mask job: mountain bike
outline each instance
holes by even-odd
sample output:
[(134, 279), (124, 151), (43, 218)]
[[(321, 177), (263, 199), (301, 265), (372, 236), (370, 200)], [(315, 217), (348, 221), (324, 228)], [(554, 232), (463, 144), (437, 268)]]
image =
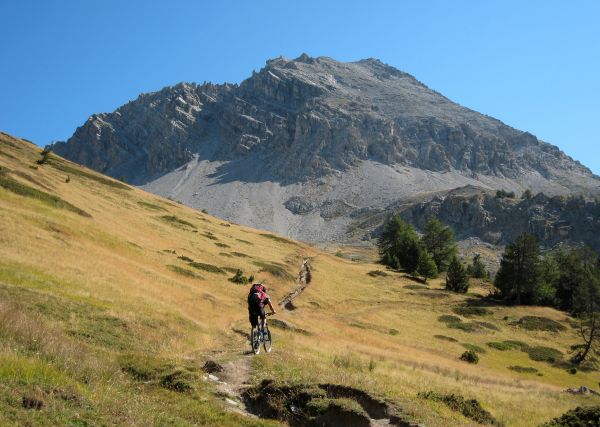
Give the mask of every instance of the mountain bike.
[(262, 328), (260, 318), (257, 325), (252, 329), (251, 334), (251, 341), (252, 351), (256, 354), (260, 353), (261, 342), (266, 353), (271, 352), (272, 346), (272, 336), (270, 331), (268, 327), (267, 318), (274, 313), (266, 313), (264, 324)]

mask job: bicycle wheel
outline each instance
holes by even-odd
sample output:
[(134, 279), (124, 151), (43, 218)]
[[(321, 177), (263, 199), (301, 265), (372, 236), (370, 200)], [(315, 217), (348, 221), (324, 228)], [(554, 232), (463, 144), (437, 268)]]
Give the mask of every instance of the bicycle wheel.
[(267, 353), (271, 352), (272, 346), (272, 338), (270, 330), (266, 327), (264, 332), (265, 332), (263, 336), (263, 346), (265, 350)]
[(260, 331), (258, 327), (252, 329), (251, 334), (251, 344), (252, 350), (255, 354), (259, 354), (260, 352)]

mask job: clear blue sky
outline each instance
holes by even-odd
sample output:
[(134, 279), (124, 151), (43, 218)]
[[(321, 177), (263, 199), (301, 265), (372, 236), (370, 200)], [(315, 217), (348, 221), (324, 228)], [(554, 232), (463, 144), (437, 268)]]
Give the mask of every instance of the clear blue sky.
[(459, 1), (350, 1), (285, 1), (197, 1), (65, 0), (47, 1), (5, 0), (0, 3), (0, 129), (43, 145), (58, 139), (66, 139), (92, 113), (110, 111), (143, 93), (182, 81), (239, 82), (264, 65), (266, 59), (279, 56), (295, 57), (305, 52), (312, 56), (322, 55), (349, 61), (372, 56), (409, 73), (436, 90), (466, 106), (492, 116), (553, 143), (600, 175), (600, 1), (482, 1)]

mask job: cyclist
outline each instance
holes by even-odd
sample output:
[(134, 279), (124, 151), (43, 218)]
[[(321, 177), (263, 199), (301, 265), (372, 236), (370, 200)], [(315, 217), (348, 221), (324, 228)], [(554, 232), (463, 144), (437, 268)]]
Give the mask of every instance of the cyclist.
[(265, 325), (265, 319), (266, 315), (265, 310), (265, 304), (267, 304), (271, 310), (271, 314), (275, 314), (276, 312), (271, 302), (264, 284), (261, 282), (252, 285), (249, 292), (247, 300), (248, 302), (249, 320), (253, 329), (257, 326), (259, 316), (261, 320), (261, 330), (263, 330)]

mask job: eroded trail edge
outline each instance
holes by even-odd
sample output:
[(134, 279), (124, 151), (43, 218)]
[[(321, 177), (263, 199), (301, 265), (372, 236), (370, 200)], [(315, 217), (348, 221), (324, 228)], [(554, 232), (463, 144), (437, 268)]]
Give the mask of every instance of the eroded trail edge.
[(305, 289), (310, 283), (312, 279), (312, 275), (310, 263), (310, 258), (304, 258), (297, 280), (297, 285), (295, 289), (281, 300), (279, 303), (280, 306), (287, 310), (291, 310), (295, 309), (293, 304), (293, 300), (299, 296)]

